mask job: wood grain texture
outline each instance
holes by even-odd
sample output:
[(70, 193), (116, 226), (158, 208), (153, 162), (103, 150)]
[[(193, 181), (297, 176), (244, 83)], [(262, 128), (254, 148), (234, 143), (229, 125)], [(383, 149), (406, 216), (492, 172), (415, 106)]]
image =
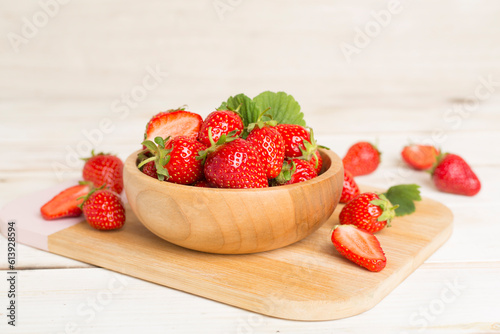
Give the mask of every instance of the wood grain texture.
[(388, 260), (387, 266), (381, 273), (373, 273), (357, 266), (343, 258), (335, 251), (330, 240), (330, 230), (338, 221), (337, 214), (310, 236), (290, 246), (271, 251), (253, 254), (237, 255), (210, 254), (186, 249), (164, 241), (147, 230), (128, 207), (127, 218), (124, 228), (106, 233), (92, 229), (88, 224), (82, 223), (49, 236), (49, 251), (61, 255), (116, 271), (125, 274), (256, 312), (279, 318), (301, 320), (322, 320), (337, 319), (355, 315), (372, 308), (420, 265), (450, 237), (452, 230), (452, 214), (444, 205), (429, 199), (423, 199), (417, 206), (417, 213), (396, 219), (392, 227), (377, 234)]
[(332, 151), (320, 149), (323, 160), (323, 171), (319, 176), (306, 182), (291, 185), (261, 189), (221, 189), (190, 187), (156, 180), (143, 174), (136, 165), (138, 151), (130, 155), (124, 165), (124, 178), (125, 190), (132, 209), (142, 223), (151, 231), (162, 238), (177, 245), (200, 251), (223, 254), (240, 254), (260, 252), (283, 247), (303, 239), (318, 229), (332, 214), (339, 201), (343, 185), (343, 167), (341, 159)]

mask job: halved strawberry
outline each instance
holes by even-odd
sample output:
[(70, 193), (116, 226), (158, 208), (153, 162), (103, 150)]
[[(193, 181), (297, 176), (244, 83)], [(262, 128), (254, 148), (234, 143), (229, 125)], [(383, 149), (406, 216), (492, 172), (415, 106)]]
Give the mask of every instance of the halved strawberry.
[(377, 272), (385, 268), (387, 260), (378, 240), (374, 235), (353, 225), (335, 225), (331, 238), (331, 239), (335, 247), (341, 255), (353, 262), (371, 271)]
[(73, 186), (64, 190), (58, 194), (48, 202), (42, 206), (40, 210), (43, 218), (47, 220), (50, 220), (67, 217), (75, 217), (80, 215), (83, 211), (78, 207), (83, 201), (83, 197), (87, 195), (90, 190), (90, 186), (86, 184)]
[(165, 138), (169, 137), (173, 138), (177, 136), (196, 136), (200, 129), (203, 120), (200, 115), (181, 109), (176, 110), (170, 110), (165, 112), (161, 112), (152, 117), (148, 123), (145, 130), (144, 140), (149, 140), (153, 141), (157, 137)]
[(440, 153), (438, 149), (433, 146), (429, 145), (422, 145), (412, 144), (404, 147), (401, 153), (403, 159), (407, 164), (415, 169), (420, 170), (426, 170), (431, 168), (435, 164)]

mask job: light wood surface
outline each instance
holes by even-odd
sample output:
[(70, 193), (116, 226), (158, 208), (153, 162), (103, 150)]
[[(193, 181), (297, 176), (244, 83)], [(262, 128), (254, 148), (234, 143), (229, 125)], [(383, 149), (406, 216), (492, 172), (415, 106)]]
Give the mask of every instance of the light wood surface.
[(332, 151), (320, 149), (324, 161), (322, 173), (317, 177), (307, 182), (288, 186), (272, 187), (264, 189), (221, 189), (190, 187), (156, 180), (145, 175), (137, 168), (137, 155), (140, 151), (131, 154), (125, 162), (124, 171), (125, 191), (132, 209), (142, 223), (151, 231), (160, 237), (177, 245), (200, 251), (223, 254), (240, 254), (260, 252), (282, 247), (303, 239), (318, 229), (332, 214), (339, 201), (343, 185), (343, 171), (342, 160)]
[[(309, 1), (222, 1), (232, 6), (220, 20), (211, 0), (132, 1), (70, 1), (16, 53), (8, 42), (7, 33), (21, 33), (25, 18), (29, 20), (41, 9), (39, 1), (2, 1), (0, 17), (0, 135), (0, 206), (33, 192), (81, 177), (81, 163), (68, 154), (87, 139), (83, 132), (96, 129), (103, 118), (111, 118), (115, 127), (93, 146), (98, 150), (117, 153), (123, 160), (139, 147), (145, 124), (155, 112), (185, 104), (204, 117), (230, 95), (242, 92), (252, 96), (265, 90), (286, 91), (297, 99), (319, 142), (343, 156), (350, 145), (359, 140), (378, 141), (383, 154), (381, 166), (371, 175), (359, 177), (357, 182), (385, 189), (397, 183), (420, 183), (423, 195), (445, 204), (454, 213), (454, 231), (449, 241), (375, 307), (355, 317), (326, 322), (295, 322), (268, 317), (116, 273), (127, 285), (90, 316), (77, 310), (92, 308), (88, 304), (107, 291), (115, 275), (108, 270), (18, 244), (20, 323), (14, 330), (0, 320), (0, 333), (69, 333), (73, 323), (81, 333), (138, 333), (269, 333), (364, 333), (374, 331), (388, 333), (497, 333), (500, 326), (500, 253), (498, 211), (500, 204), (500, 157), (493, 144), (500, 141), (500, 86), (493, 84), (490, 96), (478, 100), (474, 93), (484, 79), (500, 83), (500, 50), (498, 42), (500, 3), (496, 0), (460, 1), (403, 1), (402, 10), (348, 63), (339, 48), (342, 43), (353, 43), (357, 31), (373, 20), (372, 13), (387, 9), (388, 1), (313, 0)], [(400, 150), (407, 141), (435, 143), (447, 151), (462, 155), (482, 180), (483, 189), (474, 199), (437, 192), (426, 174), (412, 171), (401, 163)], [(128, 114), (114, 113), (111, 107), (134, 89), (156, 65), (168, 75), (146, 98), (133, 104)], [(6, 240), (0, 235), (0, 308), (5, 304)], [(460, 287), (445, 302), (441, 299), (450, 284)], [(66, 167), (59, 172), (54, 165)]]
[(448, 239), (452, 231), (452, 215), (448, 208), (435, 201), (425, 199), (418, 204), (416, 214), (397, 218), (392, 227), (377, 234), (388, 260), (388, 265), (382, 272), (372, 273), (346, 260), (335, 251), (330, 240), (332, 226), (338, 223), (338, 212), (313, 234), (303, 240), (286, 247), (266, 252), (242, 255), (209, 254), (178, 247), (155, 236), (140, 223), (128, 206), (126, 223), (122, 229), (108, 233), (93, 230), (86, 221), (50, 235), (48, 239), (48, 247), (51, 252), (156, 283), (259, 313), (285, 319), (302, 320), (333, 320), (356, 315), (373, 307), (421, 264)]

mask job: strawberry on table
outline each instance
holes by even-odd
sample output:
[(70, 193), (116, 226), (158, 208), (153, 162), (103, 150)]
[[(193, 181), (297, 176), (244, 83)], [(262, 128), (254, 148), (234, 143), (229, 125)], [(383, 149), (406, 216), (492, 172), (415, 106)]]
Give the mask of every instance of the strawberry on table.
[(259, 158), (253, 145), (249, 142), (240, 138), (233, 137), (230, 142), (223, 143), (222, 145), (211, 146), (205, 160), (204, 167), (204, 172), (206, 180), (217, 187), (222, 188), (264, 188), (269, 186), (264, 167)]
[(84, 181), (92, 182), (95, 188), (103, 186), (109, 187), (113, 191), (119, 194), (123, 189), (123, 162), (117, 157), (110, 154), (101, 153), (95, 154), (92, 150), (92, 156), (88, 158), (83, 159), (85, 162), (82, 173)]
[(473, 196), (479, 192), (481, 188), (481, 184), (478, 178), (471, 168), (463, 158), (455, 154), (443, 154), (438, 159), (437, 165), (432, 172), (432, 179), (437, 189), (441, 191), (460, 195)]
[(404, 147), (401, 153), (403, 159), (408, 165), (417, 170), (427, 170), (431, 168), (435, 164), (440, 153), (438, 149), (433, 146), (429, 145), (422, 145), (412, 144)]
[[(203, 168), (202, 161), (197, 159), (199, 152), (206, 149), (205, 145), (197, 141), (194, 137), (180, 136), (166, 141), (159, 137), (155, 138), (156, 144), (147, 140), (142, 143), (150, 152), (153, 156), (142, 161), (137, 167), (144, 168), (147, 164), (154, 162), (157, 175), (159, 180), (166, 180), (166, 181), (179, 184), (192, 184), (203, 179)], [(152, 166), (147, 167), (147, 172), (151, 174)]]
[(344, 171), (344, 177), (342, 193), (340, 199), (340, 203), (347, 203), (360, 194), (360, 192), (359, 188), (352, 175), (349, 171), (345, 170)]
[(157, 137), (163, 138), (181, 136), (196, 136), (200, 129), (203, 120), (201, 116), (195, 113), (187, 111), (183, 109), (177, 109), (173, 110), (169, 110), (165, 112), (161, 112), (152, 117), (147, 124), (144, 136), (144, 140), (148, 140), (152, 141)]
[(284, 185), (293, 184), (306, 181), (315, 178), (317, 175), (316, 171), (313, 165), (308, 161), (295, 158), (297, 159), (289, 159), (284, 162), (282, 170), (279, 176), (274, 181), (279, 185)]
[(351, 146), (343, 159), (344, 169), (349, 171), (354, 177), (357, 176), (369, 174), (376, 170), (380, 162), (380, 157), (381, 153), (378, 151), (377, 147), (372, 144), (368, 142), (358, 142)]
[(119, 195), (112, 191), (104, 189), (99, 189), (89, 193), (81, 206), (84, 215), (89, 225), (98, 230), (112, 230), (121, 228), (125, 222), (125, 210)]
[(45, 204), (40, 209), (42, 217), (46, 220), (51, 220), (61, 218), (80, 216), (82, 212), (79, 206), (83, 201), (83, 197), (89, 193), (91, 187), (87, 184), (79, 184), (65, 189)]
[(272, 179), (278, 176), (281, 170), (285, 156), (285, 147), (283, 139), (280, 133), (273, 126), (263, 125), (262, 127), (256, 126), (251, 130), (247, 138), (247, 141), (253, 144), (262, 163), (264, 164), (267, 178)]
[(211, 134), (214, 141), (217, 142), (222, 135), (227, 135), (233, 132), (237, 137), (241, 134), (244, 128), (244, 125), (241, 118), (238, 113), (230, 110), (218, 110), (209, 114), (203, 122), (199, 131), (198, 136), (198, 140), (202, 143), (207, 146), (211, 145), (208, 132), (211, 128)]
[(341, 255), (353, 262), (373, 272), (378, 272), (385, 268), (387, 260), (379, 241), (374, 235), (353, 225), (335, 225), (331, 238), (334, 246)]

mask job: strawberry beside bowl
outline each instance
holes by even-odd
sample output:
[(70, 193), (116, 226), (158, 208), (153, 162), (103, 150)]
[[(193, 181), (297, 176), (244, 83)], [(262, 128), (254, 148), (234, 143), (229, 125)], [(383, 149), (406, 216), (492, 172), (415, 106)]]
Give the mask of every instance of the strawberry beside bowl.
[(324, 161), (323, 172), (317, 177), (303, 183), (259, 189), (225, 189), (194, 187), (156, 180), (142, 173), (137, 167), (137, 156), (140, 150), (127, 157), (124, 168), (124, 182), (126, 195), (133, 211), (146, 228), (161, 238), (176, 245), (203, 252), (226, 254), (238, 254), (253, 253), (271, 250), (286, 246), (303, 239), (318, 229), (331, 216), (339, 201), (343, 185), (343, 172), (342, 161), (334, 152), (321, 149), (320, 152)]

